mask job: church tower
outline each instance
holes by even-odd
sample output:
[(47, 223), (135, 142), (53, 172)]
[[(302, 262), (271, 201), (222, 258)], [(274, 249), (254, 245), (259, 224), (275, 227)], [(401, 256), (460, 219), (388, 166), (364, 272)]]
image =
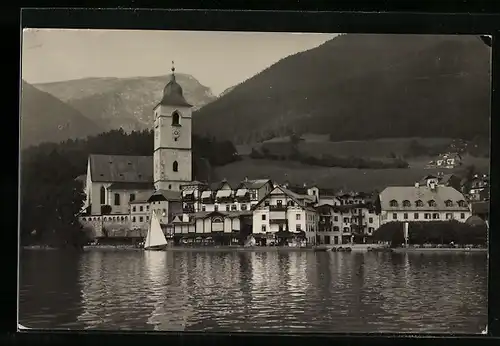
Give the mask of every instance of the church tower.
[(172, 70), (171, 79), (165, 87), (163, 92), (163, 96), (159, 104), (153, 109), (154, 115), (154, 152), (153, 156), (154, 166), (154, 185), (156, 190), (160, 189), (165, 190), (180, 191), (180, 186), (192, 181), (192, 140), (191, 136), (192, 128), (192, 106), (184, 99), (182, 87), (176, 82), (175, 73), (175, 67), (172, 65)]

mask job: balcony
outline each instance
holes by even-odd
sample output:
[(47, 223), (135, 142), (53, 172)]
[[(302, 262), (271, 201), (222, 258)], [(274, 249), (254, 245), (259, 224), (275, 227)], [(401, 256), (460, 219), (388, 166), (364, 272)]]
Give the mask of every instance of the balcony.
[(217, 203), (232, 203), (234, 202), (234, 198), (230, 196), (228, 197), (217, 197), (216, 200)]
[(237, 202), (242, 203), (248, 203), (252, 200), (251, 199), (249, 194), (247, 194), (243, 196), (236, 196), (236, 198), (235, 198)]
[(272, 211), (285, 211), (287, 210), (286, 206), (282, 205), (269, 205), (269, 210)]
[(182, 196), (182, 200), (185, 201), (193, 201), (195, 200), (194, 195), (194, 193), (190, 193), (192, 194), (187, 194)]

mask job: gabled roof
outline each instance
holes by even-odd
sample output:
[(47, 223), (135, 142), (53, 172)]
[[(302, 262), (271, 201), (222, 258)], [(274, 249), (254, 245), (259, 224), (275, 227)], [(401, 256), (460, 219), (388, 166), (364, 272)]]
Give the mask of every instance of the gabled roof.
[(103, 155), (91, 154), (89, 157), (90, 164), (91, 178), (93, 182), (153, 182), (153, 156), (136, 156), (114, 155)]
[(285, 195), (289, 197), (296, 203), (303, 208), (309, 210), (313, 210), (315, 209), (309, 207), (304, 203), (304, 199), (308, 199), (308, 201), (312, 202), (314, 201), (310, 200), (312, 196), (304, 195), (300, 195), (283, 187), (278, 185), (279, 186), (274, 187), (270, 192), (255, 205), (250, 210), (254, 210), (258, 208), (261, 204), (265, 202), (266, 199), (272, 195), (276, 194), (272, 192), (274, 192), (278, 189)]
[(134, 201), (130, 202), (130, 204), (134, 204), (147, 203), (152, 194), (151, 192), (141, 192), (136, 194), (135, 199)]
[(265, 185), (265, 184), (272, 183), (270, 179), (257, 179), (255, 180), (249, 180), (243, 181), (239, 184), (237, 188), (257, 189), (258, 189)]
[(148, 200), (149, 201), (156, 199), (154, 198), (159, 196), (163, 198), (162, 199), (169, 201), (181, 201), (181, 192), (179, 191), (165, 190), (157, 190), (152, 194)]

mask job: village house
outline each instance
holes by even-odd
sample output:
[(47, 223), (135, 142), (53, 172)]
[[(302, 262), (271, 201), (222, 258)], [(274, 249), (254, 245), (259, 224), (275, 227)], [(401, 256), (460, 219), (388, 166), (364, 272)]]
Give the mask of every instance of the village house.
[(457, 220), (461, 222), (465, 222), (471, 214), (468, 204), (463, 194), (452, 187), (447, 186), (443, 186), (436, 184), (434, 179), (429, 179), (426, 185), (421, 186), (418, 182), (413, 186), (394, 186), (385, 188), (380, 194), (381, 216), (380, 221), (381, 225), (390, 222), (398, 221), (402, 222), (425, 221), (438, 221)]
[(373, 233), (380, 225), (380, 219), (376, 209), (375, 204), (370, 195), (363, 193), (339, 193), (328, 196), (322, 195), (320, 189), (320, 202), (317, 207), (319, 216), (318, 239), (320, 243), (330, 245), (354, 243), (364, 243), (368, 242)]
[(297, 238), (302, 236), (306, 238), (308, 244), (312, 245), (316, 244), (316, 236), (318, 221), (318, 217), (314, 205), (316, 200), (313, 196), (307, 195), (300, 195), (282, 186), (275, 185), (271, 191), (254, 206), (252, 208), (253, 213), (252, 232), (253, 237), (262, 245), (266, 245), (269, 243), (280, 243), (286, 241), (288, 237), (293, 237)]
[(475, 174), (471, 182), (469, 191), (467, 193), (470, 200), (475, 201), (485, 201), (489, 200), (489, 176), (485, 174)]

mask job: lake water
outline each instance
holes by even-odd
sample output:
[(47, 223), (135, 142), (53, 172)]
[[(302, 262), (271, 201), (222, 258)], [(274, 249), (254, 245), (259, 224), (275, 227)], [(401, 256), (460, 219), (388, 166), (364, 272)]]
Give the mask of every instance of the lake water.
[(159, 252), (122, 250), (93, 250), (80, 254), (70, 254), (58, 251), (24, 250), (21, 255), (19, 323), (32, 328), (55, 328), (117, 330), (162, 330), (336, 332), (428, 332), (479, 333), (487, 323), (487, 254), (442, 253), (422, 254), (304, 252)]

